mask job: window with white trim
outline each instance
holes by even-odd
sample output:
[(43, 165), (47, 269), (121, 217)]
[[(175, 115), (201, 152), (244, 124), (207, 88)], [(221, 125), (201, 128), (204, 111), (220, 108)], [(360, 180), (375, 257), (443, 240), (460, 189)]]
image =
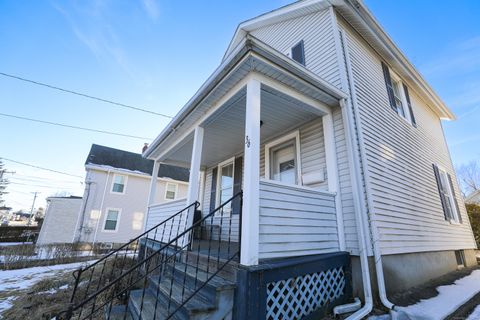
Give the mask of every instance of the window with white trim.
[(126, 184), (127, 176), (123, 175), (115, 174), (113, 179), (111, 192), (114, 193), (121, 193), (121, 194), (125, 193), (125, 188)]
[(176, 198), (178, 187), (178, 185), (174, 183), (168, 183), (166, 184), (165, 199), (168, 200), (173, 200)]
[(120, 210), (116, 209), (108, 209), (107, 212), (105, 220), (104, 229), (106, 231), (116, 231), (118, 226), (118, 222), (120, 214)]
[(287, 135), (277, 140), (267, 144), (265, 147), (266, 163), (266, 179), (274, 180), (293, 185), (300, 184), (300, 160), (298, 148), (299, 148), (299, 135), (298, 131), (291, 134)]
[[(234, 159), (230, 159), (226, 161), (221, 163), (220, 163), (218, 167), (217, 190), (217, 207), (224, 203), (233, 197), (234, 181)], [(229, 214), (231, 211), (231, 203), (223, 208), (224, 213)]]

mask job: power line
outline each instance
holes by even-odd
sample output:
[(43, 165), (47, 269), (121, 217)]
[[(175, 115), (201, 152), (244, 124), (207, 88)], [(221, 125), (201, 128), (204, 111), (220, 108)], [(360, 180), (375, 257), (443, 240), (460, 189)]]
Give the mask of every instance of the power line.
[(0, 116), (8, 117), (13, 118), (29, 121), (35, 122), (52, 125), (70, 128), (81, 130), (94, 132), (113, 135), (132, 138), (144, 140), (154, 140), (151, 138), (143, 137), (124, 134), (108, 131), (88, 128), (76, 126), (53, 122), (35, 119), (19, 116), (9, 114), (1, 113), (0, 112)]
[(7, 179), (19, 179), (18, 176), (19, 176), (23, 179), (29, 179), (44, 180), (48, 180), (52, 182), (59, 183), (83, 183), (83, 181), (79, 181), (75, 179), (75, 181), (71, 180), (61, 180), (48, 177), (40, 176), (28, 175), (20, 173), (16, 172), (18, 173), (15, 173), (15, 176), (8, 177)]
[(35, 187), (40, 188), (45, 188), (62, 189), (77, 189), (74, 187), (64, 187), (62, 186), (58, 187), (54, 186), (38, 185), (30, 184), (26, 183), (12, 182), (8, 182), (11, 184), (27, 186)]
[(133, 106), (105, 99), (82, 93), (75, 91), (62, 88), (44, 83), (28, 79), (14, 75), (1, 72), (0, 71), (0, 75), (11, 78), (34, 84), (52, 89), (80, 96), (91, 99), (118, 106), (118, 107), (122, 107), (131, 109), (168, 118), (174, 118), (171, 116), (149, 110)]
[(1, 159), (19, 164), (35, 168), (52, 172), (69, 176), (71, 176), (83, 179), (84, 177), (77, 175), (72, 174), (63, 172), (38, 166), (18, 161), (3, 157), (0, 157), (0, 159)]
[(11, 177), (7, 179), (15, 181), (17, 180), (27, 182), (41, 183), (45, 182), (54, 184), (59, 183), (77, 184), (81, 184), (83, 182), (77, 181), (78, 182), (70, 181), (64, 181), (62, 182), (51, 180), (47, 178), (42, 179), (38, 178), (34, 179), (19, 177)]

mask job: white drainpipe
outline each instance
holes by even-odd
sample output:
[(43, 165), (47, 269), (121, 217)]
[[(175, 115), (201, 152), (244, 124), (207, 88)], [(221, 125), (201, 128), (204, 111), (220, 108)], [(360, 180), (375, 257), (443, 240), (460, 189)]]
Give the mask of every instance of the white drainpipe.
[[(381, 252), (378, 244), (379, 238), (378, 230), (374, 219), (370, 219), (370, 226), (367, 225), (372, 237), (372, 243), (375, 262), (375, 267), (380, 299), (383, 305), (390, 310), (394, 310), (395, 305), (388, 300), (385, 285), (385, 281), (383, 271)], [(348, 82), (349, 82), (351, 100), (353, 105), (354, 117), (350, 119), (354, 125), (356, 125), (358, 129), (361, 124), (360, 124), (358, 107), (356, 97), (354, 80), (352, 74), (351, 61), (350, 63), (348, 46), (343, 43), (343, 48), (345, 55)], [(365, 178), (365, 183), (367, 190), (367, 194), (369, 194), (368, 187), (369, 183), (368, 182), (369, 177), (366, 173), (366, 164), (364, 159), (366, 159), (363, 135), (361, 130), (358, 130), (358, 134), (360, 153), (360, 160), (363, 159), (362, 163), (362, 167)], [(367, 195), (367, 203), (369, 209), (367, 213), (368, 217), (371, 213), (371, 209), (372, 207), (371, 200)], [(355, 171), (361, 176), (360, 169)], [(343, 37), (345, 41), (345, 35), (342, 31)], [(355, 161), (356, 164), (361, 161)]]
[(92, 251), (96, 241), (97, 235), (100, 224), (101, 218), (102, 217), (104, 201), (106, 193), (107, 188), (109, 184), (108, 181), (111, 171), (112, 170), (108, 170), (107, 173), (104, 190), (103, 193), (100, 208), (100, 213), (99, 217), (97, 221), (96, 227), (92, 244)]

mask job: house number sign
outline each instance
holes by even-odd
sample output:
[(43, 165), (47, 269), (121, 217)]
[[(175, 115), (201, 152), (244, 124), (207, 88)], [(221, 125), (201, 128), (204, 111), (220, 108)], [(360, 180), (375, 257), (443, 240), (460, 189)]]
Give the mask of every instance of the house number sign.
[(250, 142), (251, 144), (249, 136), (247, 135), (245, 139), (245, 143), (248, 149), (250, 146)]

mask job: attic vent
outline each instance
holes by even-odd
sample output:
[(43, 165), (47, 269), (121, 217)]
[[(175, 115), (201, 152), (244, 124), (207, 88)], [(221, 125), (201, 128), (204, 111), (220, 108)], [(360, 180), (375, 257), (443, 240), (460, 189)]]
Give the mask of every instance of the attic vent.
[(303, 65), (305, 65), (304, 43), (302, 39), (299, 43), (292, 47), (291, 51), (291, 55), (292, 59), (298, 62)]

